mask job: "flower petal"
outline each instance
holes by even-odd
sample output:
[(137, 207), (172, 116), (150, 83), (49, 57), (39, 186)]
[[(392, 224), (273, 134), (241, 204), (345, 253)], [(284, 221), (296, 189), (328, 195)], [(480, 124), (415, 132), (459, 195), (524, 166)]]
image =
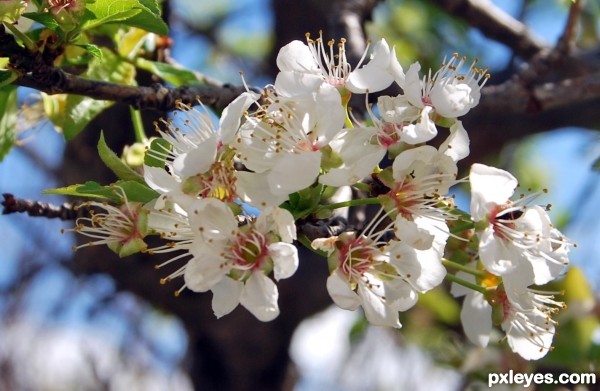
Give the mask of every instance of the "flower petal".
[(518, 182), (514, 176), (503, 170), (477, 163), (472, 165), (470, 172), (469, 178), (471, 189), (471, 202), (470, 209), (472, 217), (474, 221), (479, 221), (486, 217), (492, 207), (506, 203), (513, 194)]
[(243, 282), (232, 279), (228, 277), (225, 277), (218, 283), (211, 288), (213, 295), (212, 302), (212, 306), (215, 316), (218, 318), (228, 314), (236, 308), (240, 302), (240, 297), (244, 286)]
[(210, 254), (202, 254), (188, 261), (188, 262), (185, 268), (184, 275), (184, 279), (186, 287), (191, 290), (197, 292), (205, 292), (212, 288), (225, 277), (227, 269), (222, 267), (223, 260)]
[(233, 140), (241, 122), (241, 118), (246, 110), (250, 107), (251, 104), (257, 101), (260, 97), (260, 95), (254, 92), (244, 92), (230, 103), (223, 111), (219, 123), (219, 128), (221, 132), (221, 141), (225, 144), (230, 144)]
[(273, 281), (261, 272), (259, 271), (253, 273), (246, 282), (240, 298), (240, 303), (258, 319), (264, 322), (270, 321), (276, 318), (279, 314), (279, 310), (277, 302), (278, 298), (278, 292), (277, 287)]
[(456, 162), (468, 156), (470, 152), (469, 147), (470, 140), (466, 131), (463, 126), (461, 121), (456, 121), (450, 128), (450, 134), (448, 137), (440, 147), (440, 151), (451, 158)]
[(215, 133), (208, 138), (198, 145), (197, 145), (195, 149), (185, 154), (178, 156), (173, 162), (173, 167), (176, 174), (182, 178), (187, 178), (198, 174), (202, 174), (208, 171), (215, 160), (217, 151), (218, 135)]
[(267, 179), (271, 192), (276, 195), (288, 195), (297, 191), (310, 187), (315, 181), (319, 174), (321, 158), (321, 151), (315, 151), (313, 152), (304, 152), (296, 154), (287, 154), (281, 157), (272, 169), (267, 175)]
[(492, 308), (481, 293), (477, 292), (471, 291), (464, 299), (460, 317), (466, 335), (471, 342), (480, 347), (484, 347), (488, 344), (492, 327)]
[(352, 291), (347, 281), (345, 280), (340, 272), (336, 270), (328, 277), (326, 285), (329, 295), (337, 306), (343, 309), (350, 310), (356, 310), (361, 304), (359, 297), (354, 291)]
[(299, 264), (298, 252), (296, 247), (292, 244), (280, 242), (269, 244), (269, 253), (273, 261), (274, 267), (274, 278), (278, 281), (281, 279), (290, 278), (296, 271)]
[(277, 56), (276, 62), (280, 71), (290, 71), (302, 73), (311, 73), (320, 75), (321, 73), (320, 69), (308, 46), (300, 40), (295, 40), (281, 48)]
[(364, 284), (358, 284), (358, 291), (367, 320), (371, 323), (378, 326), (386, 326), (390, 327), (401, 328), (401, 323), (400, 325), (398, 310), (386, 304), (383, 299)]
[(196, 233), (205, 241), (229, 241), (238, 230), (238, 223), (232, 211), (226, 203), (213, 198), (205, 198), (194, 201), (189, 208), (188, 214), (191, 228)]

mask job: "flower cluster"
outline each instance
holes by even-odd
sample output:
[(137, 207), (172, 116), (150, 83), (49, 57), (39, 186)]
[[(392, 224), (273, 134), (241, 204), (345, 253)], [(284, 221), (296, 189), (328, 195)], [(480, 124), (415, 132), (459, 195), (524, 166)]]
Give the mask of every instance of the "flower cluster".
[(456, 296), (466, 295), (461, 314), (461, 318), (468, 338), (476, 344), (483, 347), (487, 345), (492, 325), (492, 312), (497, 311), (496, 320), (505, 332), (511, 349), (526, 359), (538, 359), (546, 355), (551, 348), (556, 323), (551, 317), (565, 304), (555, 300), (551, 294), (533, 290), (529, 286), (546, 284), (558, 277), (568, 264), (568, 253), (572, 244), (551, 224), (546, 208), (536, 205), (529, 205), (530, 197), (522, 196), (516, 200), (510, 200), (519, 182), (507, 171), (475, 163), (471, 168), (469, 179), (471, 187), (471, 216), (475, 224), (475, 231), (478, 244), (478, 258), (482, 272), (465, 278), (471, 280), (475, 279), (487, 289), (482, 292), (468, 290), (454, 285), (453, 290)]
[[(487, 344), (494, 319), (506, 333), (510, 347), (527, 359), (541, 358), (549, 349), (554, 331), (552, 315), (562, 304), (529, 287), (546, 283), (560, 275), (567, 263), (570, 244), (551, 223), (544, 208), (527, 204), (527, 198), (510, 201), (517, 181), (505, 171), (477, 164), (472, 167), (469, 179), (472, 192), (471, 215), (457, 210), (449, 189), (467, 179), (457, 179), (457, 163), (469, 154), (469, 138), (459, 118), (478, 104), (488, 72), (455, 53), (436, 71), (420, 76), (421, 65), (413, 63), (405, 73), (394, 52), (383, 39), (368, 48), (358, 65), (347, 62), (344, 40), (325, 42), (321, 36), (312, 40), (308, 34), (306, 42), (294, 41), (281, 49), (276, 60), (280, 71), (273, 83), (257, 93), (247, 90), (224, 110), (217, 124), (207, 109), (179, 103), (175, 116), (156, 125), (160, 138), (147, 150), (143, 181), (158, 195), (142, 208), (126, 203), (120, 209), (105, 207), (106, 213), (79, 222), (77, 231), (100, 239), (89, 244), (109, 243), (121, 253), (130, 253), (135, 245), (140, 252), (175, 254), (159, 267), (176, 262), (181, 266), (163, 279), (163, 283), (183, 276), (183, 287), (198, 292), (212, 291), (215, 316), (224, 316), (240, 304), (264, 322), (279, 315), (277, 281), (294, 275), (299, 262), (295, 239), (327, 257), (330, 275), (325, 284), (332, 300), (343, 309), (354, 310), (361, 306), (368, 321), (374, 324), (400, 328), (399, 313), (414, 306), (419, 295), (439, 286), (446, 277), (459, 284), (453, 288), (455, 295), (465, 295), (462, 318), (467, 336), (478, 345)], [(332, 209), (361, 204), (376, 204), (377, 212), (361, 229), (311, 240), (296, 233), (297, 220), (327, 216)], [(468, 253), (474, 267), (458, 265), (469, 273), (447, 274), (447, 240), (461, 233), (449, 229), (465, 222), (472, 241), (479, 246), (477, 254)], [(379, 94), (376, 105), (366, 104), (360, 120), (347, 109), (351, 96), (381, 92), (391, 86), (402, 93), (391, 96)], [(371, 197), (329, 205), (324, 199), (342, 185), (368, 189)], [(166, 244), (151, 249), (142, 241), (146, 234), (160, 235)], [(437, 147), (426, 144), (435, 138)]]

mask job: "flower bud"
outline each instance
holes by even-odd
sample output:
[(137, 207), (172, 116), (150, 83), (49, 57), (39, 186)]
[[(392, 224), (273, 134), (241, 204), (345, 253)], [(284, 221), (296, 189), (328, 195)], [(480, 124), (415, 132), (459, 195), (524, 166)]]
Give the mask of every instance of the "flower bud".
[(49, 12), (60, 26), (63, 31), (72, 31), (78, 26), (85, 11), (85, 0), (46, 0), (43, 8)]
[(19, 18), (24, 11), (28, 4), (28, 0), (0, 0), (0, 22), (4, 22), (15, 23)]

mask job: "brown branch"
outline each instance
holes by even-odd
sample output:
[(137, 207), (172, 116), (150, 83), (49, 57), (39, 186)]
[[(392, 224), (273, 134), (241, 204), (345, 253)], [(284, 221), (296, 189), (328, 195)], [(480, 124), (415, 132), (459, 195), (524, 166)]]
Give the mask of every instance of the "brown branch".
[(356, 64), (363, 54), (366, 49), (366, 35), (364, 31), (364, 25), (365, 21), (371, 19), (371, 15), (374, 8), (382, 0), (337, 0), (332, 5), (329, 20), (329, 25), (335, 38), (347, 38), (347, 55), (352, 64)]
[(527, 59), (533, 56), (547, 47), (547, 44), (533, 34), (525, 25), (497, 7), (490, 0), (429, 0), (430, 2), (439, 6), (451, 15), (464, 20), (471, 26), (480, 30), (483, 34), (489, 38), (504, 44), (509, 47), (517, 54)]
[(146, 109), (150, 108), (165, 111), (175, 109), (175, 103), (179, 100), (191, 104), (199, 97), (205, 105), (221, 110), (225, 108), (229, 103), (242, 93), (246, 91), (244, 87), (237, 87), (226, 85), (220, 88), (201, 86), (186, 86), (175, 88), (171, 88), (158, 84), (151, 86), (134, 86), (122, 85), (96, 80), (87, 79), (67, 73), (58, 68), (51, 68), (33, 73), (28, 73), (19, 78), (15, 84), (36, 89), (51, 95), (62, 93), (81, 95), (96, 99), (107, 100), (129, 104), (138, 109)]
[(2, 215), (17, 213), (26, 213), (30, 216), (35, 217), (58, 218), (62, 220), (74, 220), (78, 218), (89, 214), (89, 208), (84, 206), (75, 205), (67, 203), (58, 206), (43, 202), (17, 198), (15, 198), (13, 194), (7, 193), (3, 193), (4, 201), (0, 202), (3, 207)]
[(577, 30), (583, 7), (584, 0), (575, 0), (570, 7), (566, 25), (563, 32), (556, 45), (556, 51), (564, 55), (569, 55), (573, 50), (575, 46), (575, 41), (577, 37)]
[(175, 103), (179, 100), (192, 105), (199, 97), (204, 104), (219, 110), (223, 109), (238, 96), (245, 91), (245, 87), (237, 87), (226, 85), (219, 87), (197, 86), (186, 86), (175, 88), (171, 88), (158, 84), (151, 86), (130, 86), (83, 78), (67, 72), (53, 65), (54, 60), (58, 54), (49, 50), (32, 52), (16, 43), (13, 37), (0, 28), (0, 56), (9, 58), (9, 66), (21, 75), (13, 84), (33, 88), (51, 95), (62, 93), (81, 95), (95, 99), (126, 103), (138, 109), (150, 108), (165, 111), (175, 109)]

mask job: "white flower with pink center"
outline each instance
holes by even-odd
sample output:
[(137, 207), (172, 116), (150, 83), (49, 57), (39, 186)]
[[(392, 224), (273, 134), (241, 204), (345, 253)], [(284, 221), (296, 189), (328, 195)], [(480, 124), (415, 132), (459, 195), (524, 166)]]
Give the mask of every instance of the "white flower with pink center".
[[(453, 283), (452, 292), (455, 296), (465, 296), (461, 313), (461, 319), (465, 333), (470, 341), (481, 347), (486, 347), (489, 341), (490, 333), (494, 323), (502, 328), (506, 335), (506, 339), (511, 350), (527, 360), (536, 360), (542, 358), (551, 350), (556, 322), (552, 318), (560, 309), (565, 308), (564, 303), (555, 300), (552, 294), (545, 292), (535, 291), (520, 284), (520, 277), (513, 274), (502, 278), (490, 274), (479, 282), (490, 290), (485, 295)], [(456, 275), (465, 280), (474, 282), (473, 276), (460, 272)]]
[(162, 195), (156, 203), (157, 208), (164, 207), (166, 200), (171, 199), (185, 209), (198, 197), (213, 197), (232, 202), (236, 197), (236, 178), (232, 156), (228, 157), (228, 145), (232, 142), (239, 127), (243, 112), (256, 100), (258, 94), (244, 93), (226, 107), (217, 128), (210, 114), (205, 108), (201, 111), (180, 102), (177, 106), (179, 110), (173, 113), (177, 120), (161, 120), (164, 130), (156, 123), (156, 129), (169, 146), (162, 149), (149, 150), (149, 154), (154, 158), (165, 162), (166, 169), (144, 165), (144, 177), (147, 184)]
[(212, 306), (216, 316), (221, 317), (232, 311), (240, 303), (261, 321), (270, 321), (279, 315), (277, 286), (268, 276), (273, 273), (275, 280), (287, 278), (294, 274), (298, 266), (298, 256), (296, 247), (291, 243), (295, 238), (295, 225), (292, 215), (285, 210), (266, 208), (256, 220), (240, 225), (229, 206), (218, 200), (209, 198), (197, 200), (190, 208), (189, 215), (190, 225), (195, 236), (189, 252), (194, 256), (187, 264), (183, 273), (186, 287), (194, 291), (201, 292), (211, 290), (213, 294)]
[(397, 312), (409, 310), (417, 301), (419, 292), (425, 292), (441, 283), (446, 273), (440, 262), (440, 242), (432, 243), (431, 235), (427, 232), (414, 232), (413, 239), (417, 241), (428, 241), (427, 249), (419, 250), (410, 245), (394, 239), (387, 241), (382, 238), (393, 228), (393, 222), (373, 233), (374, 229), (386, 221), (387, 215), (382, 209), (376, 218), (364, 229), (364, 233), (346, 232), (338, 236), (313, 240), (312, 247), (327, 252), (331, 273), (327, 281), (327, 289), (334, 302), (343, 309), (354, 310), (361, 306), (368, 321), (373, 324), (401, 328)]
[(509, 200), (517, 185), (517, 180), (507, 171), (475, 163), (470, 170), (471, 197), (471, 213), (476, 225), (479, 242), (479, 255), (487, 270), (497, 275), (503, 276), (516, 271), (523, 286), (544, 284), (557, 277), (564, 269), (568, 263), (568, 253), (571, 243), (553, 226), (545, 209), (536, 205), (530, 206), (526, 205), (527, 197), (523, 197), (516, 201)]

